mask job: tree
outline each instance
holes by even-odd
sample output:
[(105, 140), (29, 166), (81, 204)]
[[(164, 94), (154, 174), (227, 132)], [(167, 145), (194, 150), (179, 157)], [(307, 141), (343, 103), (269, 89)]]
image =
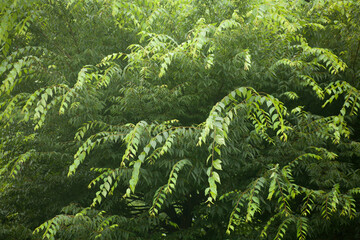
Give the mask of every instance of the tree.
[[(355, 239), (360, 230), (350, 227), (359, 223), (359, 141), (358, 137), (359, 79), (359, 3), (355, 1), (206, 1), (69, 1), (61, 2), (35, 0), (2, 3), (1, 23), (4, 27), (0, 35), (2, 50), (0, 70), (1, 75), (2, 171), (2, 210), (12, 205), (14, 195), (23, 201), (22, 188), (30, 189), (31, 199), (15, 204), (13, 213), (5, 210), (3, 224), (10, 231), (6, 236), (12, 236), (11, 227), (35, 230), (33, 237), (71, 239), (151, 239), (255, 239), (261, 238), (288, 239)], [(41, 214), (35, 202), (47, 206), (48, 214)], [(10, 215), (21, 215), (16, 223), (9, 221)], [(92, 190), (86, 192), (86, 181)]]

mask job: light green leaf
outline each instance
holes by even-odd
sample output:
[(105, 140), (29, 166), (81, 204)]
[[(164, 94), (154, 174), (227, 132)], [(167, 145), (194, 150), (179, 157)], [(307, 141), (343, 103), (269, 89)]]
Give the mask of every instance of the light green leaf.
[(222, 161), (219, 159), (218, 159), (214, 161), (213, 164), (214, 168), (218, 170), (222, 170), (221, 163)]
[(212, 173), (212, 177), (216, 182), (221, 183), (220, 181), (220, 177), (218, 173), (214, 171)]

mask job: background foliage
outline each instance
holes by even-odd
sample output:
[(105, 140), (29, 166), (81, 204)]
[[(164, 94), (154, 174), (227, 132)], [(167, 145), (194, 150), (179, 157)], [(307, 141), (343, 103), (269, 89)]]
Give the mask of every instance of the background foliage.
[(181, 0), (163, 1), (71, 0), (63, 1), (41, 0), (5, 0), (0, 5), (0, 80), (1, 133), (0, 156), (0, 239), (298, 239), (359, 239), (359, 204), (360, 182), (359, 169), (360, 143), (359, 101), (360, 56), (360, 3), (354, 0), (339, 1), (269, 0), (245, 1), (229, 0), (213, 1)]

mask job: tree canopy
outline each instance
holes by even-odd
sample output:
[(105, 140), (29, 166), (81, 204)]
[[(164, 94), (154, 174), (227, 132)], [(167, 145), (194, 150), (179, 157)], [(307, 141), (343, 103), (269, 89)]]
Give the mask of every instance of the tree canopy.
[(358, 239), (360, 234), (360, 210), (360, 39), (360, 2), (356, 0), (217, 0), (63, 0), (3, 0), (0, 4), (0, 133), (0, 239), (279, 239)]

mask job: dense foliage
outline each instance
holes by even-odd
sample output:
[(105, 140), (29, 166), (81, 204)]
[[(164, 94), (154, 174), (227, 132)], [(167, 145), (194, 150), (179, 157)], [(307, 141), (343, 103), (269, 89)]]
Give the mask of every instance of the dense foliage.
[(358, 113), (360, 106), (360, 2), (356, 0), (257, 0), (253, 1), (225, 0), (214, 1), (182, 0), (3, 0), (0, 4), (0, 122), (1, 126), (0, 163), (0, 239), (342, 239), (359, 239), (360, 213), (360, 121)]

